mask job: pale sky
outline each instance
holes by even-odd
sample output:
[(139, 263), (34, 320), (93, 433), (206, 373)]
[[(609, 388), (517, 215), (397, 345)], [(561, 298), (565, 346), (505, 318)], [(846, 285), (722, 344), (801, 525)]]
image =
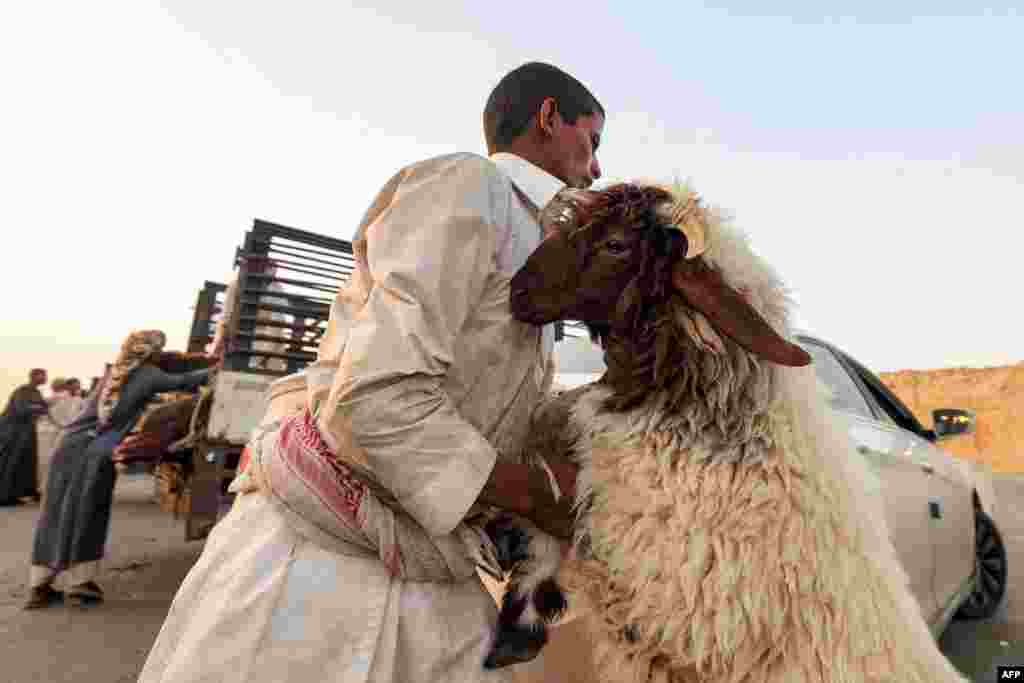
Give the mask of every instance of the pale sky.
[(0, 322), (0, 401), (34, 364), (60, 375), (96, 376), (131, 328), (162, 327), (174, 348), (183, 347), (201, 282), (229, 278), (235, 248), (256, 217), (347, 239), (378, 188), (402, 165), (443, 152), (485, 152), (479, 118), (488, 92), (506, 71), (528, 60), (551, 61), (574, 74), (590, 87), (609, 113), (600, 158), (608, 178), (689, 176), (708, 200), (729, 209), (797, 294), (801, 327), (844, 348), (874, 370), (1010, 364), (1024, 360), (1018, 281), (1024, 244), (1024, 90), (1020, 86), (1024, 18), (1008, 6), (983, 9), (975, 2), (775, 2), (767, 15), (761, 2), (635, 3), (308, 2), (99, 0), (91, 3), (36, 0), (0, 8), (3, 104), (0, 108), (0, 196), (5, 310)]

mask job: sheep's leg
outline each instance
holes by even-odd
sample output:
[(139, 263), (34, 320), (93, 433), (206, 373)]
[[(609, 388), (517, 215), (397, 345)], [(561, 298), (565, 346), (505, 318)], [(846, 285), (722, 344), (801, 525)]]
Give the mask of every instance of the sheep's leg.
[(546, 628), (543, 622), (531, 623), (521, 623), (531, 603), (531, 596), (520, 593), (511, 585), (503, 597), (495, 637), (484, 663), (485, 669), (496, 669), (511, 665), (530, 661), (536, 657), (547, 642)]
[(498, 626), (494, 641), (484, 663), (485, 668), (494, 669), (534, 659), (548, 640), (546, 624), (556, 620), (568, 606), (565, 596), (555, 580), (561, 557), (559, 542), (524, 520), (509, 518), (501, 518), (488, 524), (487, 530), (497, 547), (502, 568), (507, 570), (505, 562), (509, 563), (512, 575), (504, 596), (498, 617)]

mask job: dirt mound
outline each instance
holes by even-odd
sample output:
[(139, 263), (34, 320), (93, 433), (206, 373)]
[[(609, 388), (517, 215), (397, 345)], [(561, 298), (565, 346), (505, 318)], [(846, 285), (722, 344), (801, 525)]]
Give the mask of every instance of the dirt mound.
[(931, 411), (940, 408), (959, 408), (973, 411), (978, 418), (975, 433), (953, 438), (943, 442), (943, 448), (959, 457), (990, 465), (998, 472), (1024, 472), (1024, 362), (1009, 366), (984, 368), (959, 368), (924, 370), (904, 370), (879, 374), (882, 380), (915, 414), (926, 427), (932, 427)]

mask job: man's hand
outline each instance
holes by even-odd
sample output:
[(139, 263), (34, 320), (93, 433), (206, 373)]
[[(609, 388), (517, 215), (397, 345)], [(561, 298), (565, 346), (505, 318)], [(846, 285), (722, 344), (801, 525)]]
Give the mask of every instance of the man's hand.
[(561, 540), (568, 540), (572, 538), (575, 516), (573, 511), (574, 499), (564, 495), (556, 502), (550, 492), (545, 498), (536, 502), (533, 507), (525, 516), (538, 527), (549, 534)]
[(555, 477), (562, 495), (571, 499), (575, 499), (576, 495), (576, 480), (580, 469), (577, 465), (567, 462), (550, 463), (549, 461), (548, 465)]
[(562, 539), (571, 538), (574, 516), (572, 511), (575, 495), (575, 479), (579, 468), (569, 463), (555, 463), (550, 465), (563, 496), (556, 501), (546, 472), (542, 468), (522, 464), (496, 463), (489, 479), (478, 499), (480, 502), (504, 509), (527, 518), (547, 533)]
[(595, 199), (600, 196), (597, 192), (566, 187), (558, 192), (546, 206), (541, 209), (540, 220), (544, 236), (548, 236), (555, 233), (574, 230), (587, 224), (590, 220), (590, 216), (595, 206)]

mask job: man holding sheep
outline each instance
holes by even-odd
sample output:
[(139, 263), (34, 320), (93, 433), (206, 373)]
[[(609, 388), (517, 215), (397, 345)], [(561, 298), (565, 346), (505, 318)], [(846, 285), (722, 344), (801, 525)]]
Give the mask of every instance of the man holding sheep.
[[(547, 472), (517, 460), (533, 410), (551, 386), (554, 331), (515, 321), (509, 310), (509, 281), (543, 237), (538, 215), (564, 187), (586, 188), (601, 175), (596, 153), (604, 129), (604, 109), (578, 80), (549, 64), (528, 63), (507, 74), (491, 93), (483, 117), (489, 157), (455, 153), (414, 164), (394, 175), (370, 206), (353, 240), (357, 266), (349, 283), (337, 294), (317, 361), (308, 368), (295, 410), (269, 423), (252, 445), (259, 472), (264, 458), (293, 464), (296, 479), (270, 486), (262, 475), (248, 478), (233, 509), (215, 528), (200, 559), (182, 585), (142, 673), (140, 683), (194, 683), (217, 680), (389, 683), (511, 681), (511, 670), (485, 671), (482, 665), (496, 619), (496, 607), (474, 571), (484, 558), (467, 553), (465, 541), (481, 531), (474, 521), (490, 505), (518, 512), (554, 534), (567, 537), (576, 471), (572, 465), (551, 463)], [(300, 506), (279, 506), (284, 490), (310, 471), (330, 471), (332, 476), (302, 480), (319, 506), (304, 518)], [(556, 503), (547, 477), (553, 476), (566, 498)], [(331, 470), (315, 470), (331, 458)]]

